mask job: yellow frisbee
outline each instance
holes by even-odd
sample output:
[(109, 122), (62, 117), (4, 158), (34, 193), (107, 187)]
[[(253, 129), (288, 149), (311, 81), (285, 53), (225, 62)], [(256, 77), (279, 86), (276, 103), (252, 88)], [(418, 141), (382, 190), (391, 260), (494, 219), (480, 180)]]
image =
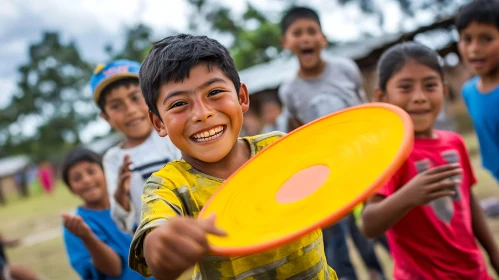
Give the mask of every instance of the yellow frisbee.
[(295, 240), (312, 231), (333, 224), (349, 213), (354, 207), (365, 200), (393, 175), (403, 163), (411, 151), (413, 142), (413, 127), (411, 118), (400, 108), (384, 103), (373, 103), (354, 107), (326, 116), (297, 129), (265, 149), (245, 164), (222, 185), (203, 208), (198, 218), (203, 219), (215, 212), (216, 218), (216, 225), (228, 233), (226, 237), (208, 236), (211, 251), (216, 255), (235, 256), (251, 254), (274, 248)]

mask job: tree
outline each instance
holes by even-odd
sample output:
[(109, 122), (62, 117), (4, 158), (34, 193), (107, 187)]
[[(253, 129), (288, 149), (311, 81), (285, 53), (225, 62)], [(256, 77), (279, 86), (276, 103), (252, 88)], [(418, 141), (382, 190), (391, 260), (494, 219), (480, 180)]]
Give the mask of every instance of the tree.
[[(436, 21), (454, 14), (459, 7), (471, 0), (420, 0), (416, 1), (410, 0), (396, 0), (400, 10), (405, 16), (414, 17), (419, 12), (429, 12), (433, 14)], [(337, 0), (339, 4), (344, 5), (352, 3), (358, 5), (361, 10), (362, 11), (367, 14), (373, 14), (377, 17), (380, 24), (382, 26), (384, 22), (384, 15), (382, 10), (383, 6), (387, 2), (383, 2), (374, 0)]]
[(145, 57), (151, 48), (151, 42), (152, 32), (151, 28), (143, 24), (139, 24), (132, 27), (126, 28), (125, 33), (125, 43), (122, 49), (115, 52), (112, 45), (108, 44), (105, 49), (109, 56), (110, 56), (110, 60), (121, 59), (128, 59), (136, 61), (141, 62), (145, 59)]
[(1, 111), (0, 120), (0, 134), (5, 135), (0, 141), (3, 147), (2, 154), (7, 155), (22, 153), (28, 154), (36, 159), (53, 159), (59, 157), (66, 148), (80, 142), (80, 131), (90, 121), (95, 119), (96, 111), (93, 106), (90, 92), (84, 90), (88, 83), (93, 68), (82, 59), (74, 42), (62, 43), (58, 32), (44, 32), (41, 41), (29, 46), (29, 61), (18, 68), (20, 78), (17, 84), (17, 91), (12, 98), (10, 105)]
[(247, 2), (246, 10), (242, 17), (238, 18), (233, 14), (229, 8), (223, 6), (207, 5), (205, 0), (188, 0), (189, 3), (195, 7), (195, 13), (204, 15), (204, 17), (200, 22), (196, 21), (199, 17), (191, 17), (190, 28), (196, 31), (200, 24), (206, 22), (210, 25), (211, 29), (224, 35), (228, 35), (233, 39), (229, 47), (231, 53), (239, 70), (244, 69), (253, 65), (269, 61), (276, 57), (282, 49), (280, 42), (280, 29), (277, 23), (273, 22), (270, 18)]
[[(236, 17), (229, 8), (222, 5), (215, 1), (205, 0), (186, 0), (194, 8), (189, 24), (191, 30), (195, 31), (202, 27), (207, 31), (228, 35), (232, 39), (229, 48), (239, 70), (277, 58), (282, 49), (279, 40), (281, 34), (278, 24), (281, 14), (270, 16), (247, 2), (246, 9), (241, 18)], [(420, 12), (429, 12), (433, 14), (436, 20), (452, 15), (459, 6), (471, 0), (393, 0), (398, 4), (400, 11), (407, 17), (413, 17)], [(387, 1), (369, 0), (335, 0), (340, 6), (351, 5), (357, 5), (361, 11), (367, 15), (372, 15), (378, 18), (380, 29), (383, 29), (384, 18), (385, 14), (383, 10)], [(295, 5), (307, 5), (307, 1), (287, 0), (282, 2), (282, 12)], [(364, 36), (371, 36), (367, 30), (360, 30)]]

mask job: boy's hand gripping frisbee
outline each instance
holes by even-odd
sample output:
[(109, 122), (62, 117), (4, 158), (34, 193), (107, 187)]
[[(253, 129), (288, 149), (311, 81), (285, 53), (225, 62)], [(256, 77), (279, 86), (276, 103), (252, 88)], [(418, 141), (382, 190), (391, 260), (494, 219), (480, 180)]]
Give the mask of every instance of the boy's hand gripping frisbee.
[(338, 221), (371, 195), (394, 174), (407, 158), (412, 148), (413, 140), (413, 127), (411, 118), (400, 108), (382, 103), (372, 103), (350, 108), (324, 117), (295, 130), (254, 157), (233, 174), (217, 191), (203, 208), (198, 218), (203, 219), (214, 213), (216, 214), (216, 225), (228, 233), (226, 237), (208, 236), (211, 249), (214, 254), (232, 256), (251, 254), (274, 248), (294, 240), (316, 229), (326, 227)]

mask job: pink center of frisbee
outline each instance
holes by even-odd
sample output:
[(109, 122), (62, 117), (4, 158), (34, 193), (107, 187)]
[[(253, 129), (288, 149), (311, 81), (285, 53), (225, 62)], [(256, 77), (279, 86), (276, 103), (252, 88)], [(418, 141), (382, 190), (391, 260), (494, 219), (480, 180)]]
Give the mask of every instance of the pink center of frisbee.
[(330, 171), (328, 167), (324, 165), (315, 165), (299, 171), (286, 181), (281, 187), (278, 191), (276, 195), (276, 201), (279, 203), (290, 203), (295, 202), (304, 198), (312, 194), (324, 184), (329, 177)]

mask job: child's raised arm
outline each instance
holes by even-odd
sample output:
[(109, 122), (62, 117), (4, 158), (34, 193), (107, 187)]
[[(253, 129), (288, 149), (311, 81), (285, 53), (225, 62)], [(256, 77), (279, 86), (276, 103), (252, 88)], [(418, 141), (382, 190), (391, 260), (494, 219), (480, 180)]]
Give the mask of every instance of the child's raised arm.
[(83, 220), (80, 216), (64, 214), (62, 216), (64, 224), (67, 230), (79, 238), (80, 238), (90, 254), (93, 264), (98, 271), (108, 276), (115, 277), (120, 277), (122, 270), (122, 263), (120, 258), (114, 250), (99, 239), (97, 237)]
[(392, 195), (386, 198), (380, 195), (376, 195), (369, 199), (364, 209), (362, 217), (362, 232), (366, 237), (373, 238), (380, 236), (387, 230), (392, 227), (414, 207), (426, 204), (431, 201), (441, 197), (454, 195), (454, 187), (460, 184), (460, 181), (450, 180), (445, 180), (454, 176), (459, 175), (462, 171), (459, 164), (449, 164), (430, 169), (421, 173), (416, 176)]

